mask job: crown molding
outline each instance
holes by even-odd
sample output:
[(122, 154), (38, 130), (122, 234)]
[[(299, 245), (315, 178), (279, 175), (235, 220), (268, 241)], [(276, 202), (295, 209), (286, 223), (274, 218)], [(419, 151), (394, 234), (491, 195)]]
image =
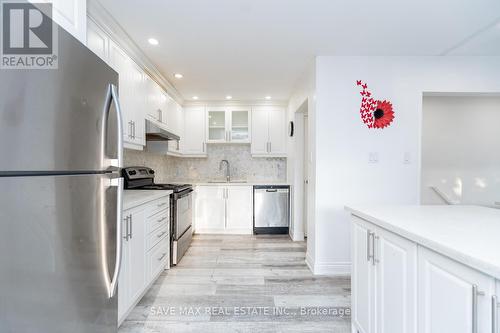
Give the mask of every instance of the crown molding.
[(110, 38), (120, 46), (144, 71), (147, 74), (167, 92), (169, 96), (173, 98), (178, 104), (183, 105), (185, 101), (181, 94), (177, 90), (171, 82), (160, 72), (156, 66), (137, 45), (123, 28), (107, 10), (102, 5), (98, 0), (87, 0), (87, 16), (104, 31), (108, 34)]
[(288, 101), (279, 100), (273, 101), (251, 100), (240, 100), (242, 101), (234, 100), (230, 101), (224, 100), (214, 100), (198, 101), (194, 101), (184, 100), (183, 106), (190, 107), (217, 107), (240, 106), (250, 106), (254, 107), (261, 106), (288, 107)]

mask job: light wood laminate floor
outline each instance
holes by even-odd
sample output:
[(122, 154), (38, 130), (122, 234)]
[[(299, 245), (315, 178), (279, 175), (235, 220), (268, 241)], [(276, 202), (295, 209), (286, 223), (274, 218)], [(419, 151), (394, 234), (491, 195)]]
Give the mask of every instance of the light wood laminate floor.
[(350, 307), (350, 277), (335, 277), (313, 276), (305, 264), (305, 242), (291, 242), (288, 236), (249, 236), (213, 235), (195, 235), (192, 245), (179, 265), (163, 273), (121, 326), (119, 333), (171, 333), (196, 332), (211, 333), (240, 332), (321, 332), (346, 333), (350, 332), (350, 315), (342, 315), (342, 311)]

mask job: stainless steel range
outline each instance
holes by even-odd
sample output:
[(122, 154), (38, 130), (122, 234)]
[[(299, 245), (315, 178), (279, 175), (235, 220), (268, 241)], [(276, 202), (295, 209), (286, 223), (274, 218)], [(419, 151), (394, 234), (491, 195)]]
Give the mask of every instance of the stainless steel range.
[(128, 167), (123, 170), (123, 174), (125, 181), (125, 189), (132, 190), (171, 190), (174, 192), (170, 198), (171, 216), (170, 220), (171, 224), (171, 265), (177, 265), (189, 247), (192, 240), (193, 227), (192, 226), (193, 217), (192, 204), (192, 195), (193, 189), (191, 184), (155, 184), (154, 179), (155, 174), (154, 170), (146, 167)]

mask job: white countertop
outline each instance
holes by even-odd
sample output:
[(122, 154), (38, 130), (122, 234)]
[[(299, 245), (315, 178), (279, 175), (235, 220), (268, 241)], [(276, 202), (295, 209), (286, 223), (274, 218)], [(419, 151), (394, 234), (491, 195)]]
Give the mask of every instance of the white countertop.
[(256, 186), (260, 185), (273, 186), (290, 186), (290, 184), (285, 182), (260, 182), (256, 181), (242, 182), (224, 182), (220, 181), (222, 182), (196, 182), (192, 183), (193, 185), (198, 186), (211, 186), (209, 185), (218, 186)]
[(353, 206), (345, 208), (351, 213), (385, 229), (400, 235), (419, 244), (500, 280), (500, 210), (476, 206)]
[(173, 191), (167, 190), (125, 190), (123, 198), (123, 210), (127, 210), (141, 205), (154, 200), (158, 199), (162, 197), (167, 196), (173, 193)]

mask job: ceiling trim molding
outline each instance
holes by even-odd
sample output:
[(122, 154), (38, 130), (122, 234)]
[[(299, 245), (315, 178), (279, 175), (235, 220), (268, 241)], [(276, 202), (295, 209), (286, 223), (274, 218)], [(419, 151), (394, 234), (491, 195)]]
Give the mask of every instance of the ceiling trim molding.
[(127, 54), (157, 83), (179, 104), (183, 105), (185, 101), (181, 94), (177, 90), (171, 82), (160, 72), (156, 66), (137, 45), (118, 22), (114, 18), (102, 5), (98, 0), (88, 0), (87, 7), (87, 16), (110, 36), (113, 41), (120, 45)]
[(286, 107), (288, 106), (288, 102), (283, 100), (270, 101), (254, 100), (230, 101), (223, 100), (217, 101), (218, 100), (196, 101), (191, 101), (185, 100), (183, 106), (190, 107), (225, 107), (234, 106), (232, 107), (241, 106), (249, 106), (254, 107), (263, 106)]

